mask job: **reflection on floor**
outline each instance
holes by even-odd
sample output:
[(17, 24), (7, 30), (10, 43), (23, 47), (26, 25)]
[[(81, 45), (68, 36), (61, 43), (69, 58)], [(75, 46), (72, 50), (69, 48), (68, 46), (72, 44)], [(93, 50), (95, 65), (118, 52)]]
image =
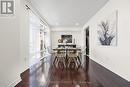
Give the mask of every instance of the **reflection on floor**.
[[(46, 58), (39, 63), (35, 65), (28, 70), (21, 74), (22, 81), (17, 85), (14, 87), (130, 87), (130, 82), (127, 81), (116, 74), (110, 71), (104, 67), (90, 59), (86, 55), (84, 58), (85, 61), (78, 71), (76, 70), (69, 70), (63, 69), (65, 70), (58, 69), (54, 67), (53, 66), (50, 60), (52, 60), (51, 57), (52, 56)], [(28, 81), (29, 78), (29, 83)]]
[(63, 71), (63, 72), (60, 70), (54, 70), (51, 75), (52, 75), (50, 81), (49, 86), (47, 87), (89, 87), (89, 81), (85, 78), (87, 78), (85, 72), (81, 69), (78, 71)]
[(54, 67), (53, 66), (49, 60), (49, 57), (48, 60), (44, 60), (44, 62), (42, 62), (37, 65), (36, 65), (30, 69), (30, 87), (91, 87), (91, 82), (89, 82), (89, 78), (85, 70), (84, 68), (83, 70), (83, 67), (78, 70), (71, 70), (67, 69), (66, 71), (66, 69), (62, 70)]

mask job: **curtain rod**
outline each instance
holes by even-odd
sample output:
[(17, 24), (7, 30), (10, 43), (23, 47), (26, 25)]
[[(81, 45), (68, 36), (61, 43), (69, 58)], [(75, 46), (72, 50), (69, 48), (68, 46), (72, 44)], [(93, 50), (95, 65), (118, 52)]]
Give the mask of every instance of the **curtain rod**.
[(43, 21), (42, 17), (33, 10), (26, 4), (26, 6), (25, 4), (26, 9), (32, 11), (37, 17), (38, 15), (38, 17), (40, 20), (42, 22), (47, 26), (49, 27), (47, 22), (45, 21)]

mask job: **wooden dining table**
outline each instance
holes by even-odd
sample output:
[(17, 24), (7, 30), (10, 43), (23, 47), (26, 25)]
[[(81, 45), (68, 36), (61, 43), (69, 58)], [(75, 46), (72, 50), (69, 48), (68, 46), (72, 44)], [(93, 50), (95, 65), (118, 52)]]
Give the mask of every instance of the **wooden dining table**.
[(81, 51), (81, 49), (79, 48), (55, 48), (52, 50), (57, 51), (67, 51), (65, 50), (70, 51)]
[(71, 51), (75, 52), (80, 51), (82, 50), (79, 48), (54, 48), (53, 51), (58, 51), (56, 52), (65, 51), (66, 55), (66, 59), (67, 57), (67, 52)]

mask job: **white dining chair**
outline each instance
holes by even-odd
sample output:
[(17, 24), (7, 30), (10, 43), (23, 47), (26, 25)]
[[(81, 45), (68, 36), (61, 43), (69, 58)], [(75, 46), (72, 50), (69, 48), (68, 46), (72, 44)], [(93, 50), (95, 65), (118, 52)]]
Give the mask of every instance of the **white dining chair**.
[(55, 59), (56, 57), (55, 62), (56, 63), (54, 63), (56, 67), (57, 67), (63, 70), (65, 68), (66, 68), (65, 60), (66, 62), (65, 57), (66, 59), (65, 51), (59, 51), (61, 52), (57, 52), (55, 55)]
[(68, 62), (68, 66), (67, 67), (71, 69), (74, 69), (78, 67), (77, 60), (77, 52), (69, 51), (67, 54)]

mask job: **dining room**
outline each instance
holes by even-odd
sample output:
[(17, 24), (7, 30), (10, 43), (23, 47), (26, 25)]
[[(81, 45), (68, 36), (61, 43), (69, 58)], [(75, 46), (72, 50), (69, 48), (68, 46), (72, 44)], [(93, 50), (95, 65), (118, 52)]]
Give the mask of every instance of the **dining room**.
[[(30, 68), (30, 78), (29, 76), (30, 86), (32, 87), (36, 87), (34, 86), (41, 87), (76, 87), (80, 86), (83, 87), (87, 87), (92, 85), (88, 77), (88, 73), (85, 72), (88, 72), (89, 57), (87, 56), (86, 55), (86, 47), (82, 47), (86, 44), (82, 42), (85, 41), (86, 38), (82, 36), (85, 36), (85, 33), (80, 30), (80, 28), (76, 28), (72, 27), (74, 28), (59, 28), (61, 29), (56, 28), (51, 30), (51, 37), (50, 42), (51, 40), (51, 46), (47, 46), (46, 49), (45, 53), (43, 58), (41, 58), (40, 62), (36, 64)], [(47, 52), (52, 55), (49, 55), (45, 56), (46, 52)]]
[[(86, 54), (85, 47), (82, 46), (84, 46), (83, 42), (85, 39), (82, 31), (80, 31), (80, 28), (54, 28), (53, 30), (52, 28), (51, 35), (52, 50), (54, 54), (54, 59), (53, 63), (57, 66), (58, 63), (62, 61), (64, 69), (65, 68), (66, 68), (70, 67), (71, 63), (71, 61), (74, 65), (76, 69), (76, 67), (78, 68), (83, 64), (84, 60), (82, 57), (82, 56)], [(67, 62), (68, 64), (68, 65), (66, 64)], [(57, 59), (60, 58), (62, 59)]]

